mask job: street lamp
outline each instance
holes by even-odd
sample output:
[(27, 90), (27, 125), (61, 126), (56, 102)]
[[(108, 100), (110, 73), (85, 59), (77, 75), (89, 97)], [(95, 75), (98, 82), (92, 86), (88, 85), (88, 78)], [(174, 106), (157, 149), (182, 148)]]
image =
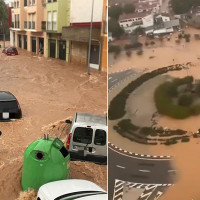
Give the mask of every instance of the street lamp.
[(92, 30), (93, 16), (94, 2), (94, 0), (92, 0), (92, 7), (91, 18), (90, 29), (89, 42), (88, 57), (88, 61), (87, 72), (89, 76), (90, 74), (90, 61), (91, 47), (92, 34)]

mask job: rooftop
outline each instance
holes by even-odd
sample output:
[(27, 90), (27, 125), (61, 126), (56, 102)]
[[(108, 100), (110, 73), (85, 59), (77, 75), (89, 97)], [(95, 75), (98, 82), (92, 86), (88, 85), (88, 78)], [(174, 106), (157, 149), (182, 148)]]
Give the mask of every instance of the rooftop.
[(134, 13), (130, 13), (126, 14), (128, 13), (123, 13), (121, 16), (120, 14), (119, 21), (122, 20), (134, 18), (141, 18), (145, 17), (150, 14), (152, 13), (149, 11), (148, 12)]

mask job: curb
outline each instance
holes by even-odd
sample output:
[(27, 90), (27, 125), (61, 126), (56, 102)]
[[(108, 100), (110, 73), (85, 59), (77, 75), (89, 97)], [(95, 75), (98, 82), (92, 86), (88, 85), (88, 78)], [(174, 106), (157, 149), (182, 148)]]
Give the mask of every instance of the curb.
[(118, 151), (127, 155), (132, 156), (144, 158), (159, 159), (171, 159), (174, 157), (172, 156), (155, 156), (151, 155), (139, 154), (127, 151), (128, 150), (124, 150), (109, 142), (108, 141), (108, 146), (109, 146), (114, 149)]

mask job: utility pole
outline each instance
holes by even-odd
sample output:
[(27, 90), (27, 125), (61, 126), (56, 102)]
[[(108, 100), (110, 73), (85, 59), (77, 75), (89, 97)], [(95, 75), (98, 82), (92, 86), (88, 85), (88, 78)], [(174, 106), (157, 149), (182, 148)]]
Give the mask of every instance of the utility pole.
[(90, 75), (90, 61), (91, 47), (92, 34), (92, 30), (93, 16), (94, 4), (94, 0), (92, 0), (92, 11), (91, 16), (90, 31), (89, 42), (88, 57), (88, 63), (87, 70), (87, 74)]

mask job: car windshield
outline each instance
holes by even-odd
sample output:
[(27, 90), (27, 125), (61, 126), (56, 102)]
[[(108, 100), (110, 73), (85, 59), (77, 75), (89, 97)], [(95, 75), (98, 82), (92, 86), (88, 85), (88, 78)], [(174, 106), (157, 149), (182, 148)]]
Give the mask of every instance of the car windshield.
[(92, 128), (78, 127), (76, 128), (75, 129), (73, 139), (74, 142), (82, 143), (87, 144), (91, 144), (92, 140), (93, 133), (93, 129)]
[(10, 110), (13, 110), (18, 109), (18, 105), (16, 101), (0, 101), (0, 111), (2, 112), (6, 112)]

